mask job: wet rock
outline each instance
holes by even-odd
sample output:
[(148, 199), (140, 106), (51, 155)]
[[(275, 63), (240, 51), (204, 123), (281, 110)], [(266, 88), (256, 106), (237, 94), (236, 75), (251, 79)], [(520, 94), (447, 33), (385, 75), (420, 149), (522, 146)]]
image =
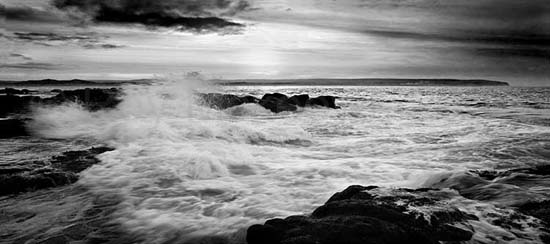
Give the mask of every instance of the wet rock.
[(533, 202), (529, 202), (518, 207), (518, 211), (524, 214), (540, 219), (542, 223), (546, 229), (546, 233), (541, 233), (540, 237), (544, 244), (550, 244), (550, 200), (544, 200), (546, 201)]
[(261, 99), (262, 100), (287, 100), (288, 98), (285, 94), (277, 93), (267, 93), (269, 94), (265, 94)]
[(300, 95), (295, 95), (290, 97), (287, 101), (288, 103), (302, 107), (305, 107), (309, 99), (309, 95), (307, 94), (304, 94)]
[(28, 164), (45, 165), (39, 168), (29, 168), (18, 170), (4, 170), (0, 171), (0, 196), (25, 192), (46, 188), (67, 185), (78, 181), (78, 173), (99, 162), (96, 156), (102, 153), (114, 149), (106, 147), (98, 147), (87, 150), (66, 152), (59, 156), (54, 156), (47, 162), (40, 163), (32, 162)]
[(200, 100), (204, 105), (209, 106), (213, 108), (220, 109), (226, 109), (230, 107), (241, 105), (245, 103), (255, 103), (259, 100), (252, 96), (239, 97), (235, 95), (230, 94), (210, 93), (205, 94), (198, 94)]
[(24, 136), (28, 136), (29, 134), (25, 127), (25, 122), (21, 120), (17, 119), (3, 119), (5, 120), (0, 120), (0, 138), (10, 138)]
[(68, 102), (77, 102), (81, 104), (86, 108), (92, 111), (95, 111), (101, 109), (107, 109), (116, 107), (121, 101), (119, 97), (122, 90), (114, 88), (106, 89), (93, 88), (95, 89), (85, 88), (87, 89), (82, 89), (66, 91), (61, 91), (55, 96), (48, 98), (43, 98), (36, 96), (18, 96), (10, 94), (6, 95), (0, 95), (0, 117), (5, 117), (14, 114), (24, 114), (28, 112), (31, 105), (36, 104), (56, 105)]
[(36, 96), (26, 96), (4, 95), (0, 95), (0, 117), (6, 117), (12, 114), (20, 114), (25, 113), (29, 111), (29, 105), (33, 103), (37, 103), (41, 101), (41, 98)]
[(42, 103), (51, 104), (59, 104), (67, 102), (77, 102), (81, 104), (86, 108), (92, 111), (96, 111), (102, 109), (114, 108), (122, 101), (119, 97), (121, 94), (121, 90), (116, 88), (105, 89), (93, 88), (85, 88), (87, 89), (82, 89), (62, 91), (55, 96), (50, 98), (43, 99)]
[(270, 94), (265, 94), (259, 102), (259, 105), (275, 113), (277, 113), (285, 111), (295, 111), (298, 109), (295, 105), (288, 102), (288, 98), (286, 95), (278, 93), (274, 93)]
[(476, 174), (482, 178), (489, 180), (493, 180), (500, 177), (506, 177), (511, 175), (520, 173), (525, 174), (544, 176), (550, 175), (550, 164), (545, 165), (540, 165), (529, 167), (519, 168), (506, 170), (502, 171), (490, 170), (484, 170), (470, 171), (475, 174)]
[(547, 201), (533, 202), (529, 202), (520, 206), (519, 205), (518, 211), (524, 214), (532, 216), (537, 218), (541, 220), (545, 223), (546, 226), (550, 228), (550, 200), (545, 200)]
[(287, 102), (283, 100), (261, 100), (259, 103), (261, 106), (275, 113), (278, 113), (286, 111), (296, 111), (297, 107), (294, 105)]
[(332, 96), (320, 96), (318, 97), (309, 99), (308, 102), (309, 105), (316, 106), (320, 106), (332, 108), (336, 109), (341, 107), (336, 106), (335, 101), (336, 98)]
[(26, 89), (22, 89), (20, 90), (12, 88), (5, 88), (0, 90), (0, 94), (15, 95), (24, 95), (29, 94), (35, 91), (33, 91)]
[(251, 96), (238, 96), (229, 94), (211, 93), (204, 94), (199, 93), (200, 102), (204, 105), (219, 109), (224, 109), (246, 103), (256, 103), (265, 108), (275, 113), (287, 111), (297, 111), (297, 106), (304, 107), (309, 105), (312, 106), (321, 106), (333, 108), (340, 108), (335, 105), (335, 97), (329, 96), (321, 96), (316, 98), (310, 99), (308, 94), (296, 95), (289, 98), (287, 95), (279, 93), (269, 93), (264, 95), (261, 99)]
[[(442, 241), (457, 242), (470, 240), (473, 234), (472, 227), (466, 222), (475, 218), (443, 203), (439, 203), (439, 198), (431, 195), (429, 190), (416, 192), (402, 189), (391, 190), (375, 187), (351, 186), (342, 192), (335, 194), (322, 206), (318, 208), (309, 216), (293, 216), (282, 219), (274, 219), (266, 221), (264, 225), (252, 225), (247, 232), (247, 240), (249, 244), (262, 243), (318, 243), (322, 244), (355, 243), (438, 243)], [(429, 209), (429, 212), (416, 212), (420, 208)]]

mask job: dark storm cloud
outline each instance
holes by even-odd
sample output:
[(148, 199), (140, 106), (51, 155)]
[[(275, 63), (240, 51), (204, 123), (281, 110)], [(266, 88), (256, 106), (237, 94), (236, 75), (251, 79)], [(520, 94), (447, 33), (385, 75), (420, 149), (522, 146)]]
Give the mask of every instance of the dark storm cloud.
[(395, 29), (381, 28), (367, 29), (366, 33), (389, 38), (404, 39), (419, 41), (450, 42), (459, 43), (471, 46), (466, 50), (479, 55), (510, 57), (548, 58), (550, 51), (550, 3), (546, 0), (517, 1), (513, 0), (467, 0), (461, 1), (439, 0), (361, 0), (359, 6), (366, 8), (386, 11), (408, 17), (410, 25), (406, 23), (391, 23), (399, 27)]
[(152, 28), (159, 27), (169, 27), (197, 32), (218, 31), (225, 29), (240, 29), (243, 25), (223, 18), (226, 16), (232, 16), (249, 8), (249, 3), (243, 0), (169, 0), (165, 1), (151, 0), (55, 0), (54, 5), (60, 9), (71, 10), (78, 10), (91, 16), (94, 21), (101, 22), (124, 24), (142, 24)]
[(9, 7), (0, 4), (0, 18), (8, 20), (22, 21), (35, 22), (52, 22), (50, 23), (62, 22), (64, 21), (63, 16), (60, 16), (59, 13), (55, 13), (55, 11), (48, 11), (40, 9), (29, 7), (27, 6)]

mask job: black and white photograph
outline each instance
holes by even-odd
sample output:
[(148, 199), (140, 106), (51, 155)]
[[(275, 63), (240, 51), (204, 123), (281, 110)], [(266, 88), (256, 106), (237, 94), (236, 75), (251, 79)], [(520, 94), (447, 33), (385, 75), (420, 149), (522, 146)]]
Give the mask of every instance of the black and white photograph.
[(550, 0), (0, 0), (0, 244), (507, 244), (550, 244)]

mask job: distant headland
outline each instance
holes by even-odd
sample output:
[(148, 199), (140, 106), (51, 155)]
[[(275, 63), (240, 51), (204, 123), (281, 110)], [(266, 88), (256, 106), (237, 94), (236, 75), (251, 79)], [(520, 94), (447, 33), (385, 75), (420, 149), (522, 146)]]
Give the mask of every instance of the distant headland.
[(87, 80), (77, 79), (67, 80), (45, 79), (37, 80), (13, 81), (0, 81), (0, 86), (117, 86), (127, 84), (150, 84), (151, 80), (149, 79), (127, 80)]
[(365, 78), (343, 79), (319, 78), (321, 79), (254, 79), (216, 80), (217, 83), (228, 85), (295, 85), (299, 86), (306, 85), (330, 85), (353, 86), (509, 86), (508, 82), (478, 79), (409, 79), (377, 78)]
[[(334, 78), (320, 78), (318, 79), (236, 79), (232, 80), (216, 79), (207, 81), (215, 84), (235, 86), (241, 85), (246, 86), (277, 85), (306, 86), (324, 85), (331, 86), (509, 86), (508, 82), (478, 79), (401, 79), (383, 78), (356, 78), (352, 79)], [(0, 81), (0, 86), (117, 86), (127, 84), (150, 84), (156, 80), (149, 79), (127, 80), (85, 80), (77, 79), (67, 80), (43, 79), (41, 80), (13, 81)]]

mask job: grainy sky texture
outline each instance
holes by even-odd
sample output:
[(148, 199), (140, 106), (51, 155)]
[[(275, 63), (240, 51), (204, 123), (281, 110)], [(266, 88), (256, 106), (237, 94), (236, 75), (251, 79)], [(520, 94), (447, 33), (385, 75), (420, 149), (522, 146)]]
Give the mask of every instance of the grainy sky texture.
[(322, 77), (355, 78), (359, 77), (434, 78), (481, 78), (507, 81), (515, 85), (550, 85), (550, 2), (546, 0), (326, 0), (55, 0), (0, 0), (0, 79), (38, 79), (47, 78), (70, 79), (128, 79), (181, 74), (198, 71), (211, 78), (309, 78)]

